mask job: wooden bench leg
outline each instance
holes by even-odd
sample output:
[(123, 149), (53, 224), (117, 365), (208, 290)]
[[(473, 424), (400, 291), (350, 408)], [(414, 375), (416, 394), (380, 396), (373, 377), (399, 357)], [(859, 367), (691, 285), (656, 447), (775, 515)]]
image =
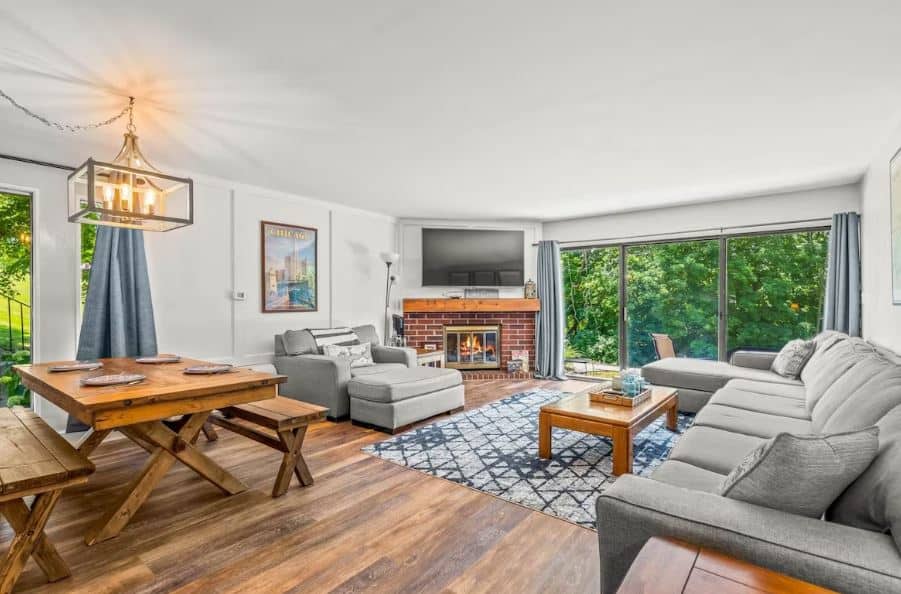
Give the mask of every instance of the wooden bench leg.
[(272, 497), (279, 497), (286, 492), (290, 484), (292, 474), (296, 475), (302, 486), (308, 486), (313, 484), (313, 478), (303, 457), (301, 451), (307, 427), (303, 426), (296, 429), (278, 431), (278, 436), (284, 448), (284, 456), (272, 492)]
[[(68, 577), (70, 574), (68, 567), (53, 545), (49, 541), (43, 534), (36, 542), (32, 556), (43, 571), (50, 583)], [(0, 512), (7, 520), (16, 533), (25, 532), (31, 511), (23, 499), (17, 499), (0, 504)]]
[[(57, 554), (50, 557), (44, 556), (49, 545), (46, 541), (44, 529), (52, 511), (59, 499), (62, 489), (39, 494), (35, 499), (25, 521), (20, 530), (16, 530), (16, 535), (10, 545), (8, 553), (0, 566), (0, 594), (10, 594), (26, 563), (41, 542), (45, 543), (41, 550), (42, 559), (40, 563), (43, 570), (45, 562), (49, 559), (53, 566), (51, 573), (57, 579), (68, 576), (68, 569)], [(4, 506), (4, 516), (8, 507)], [(17, 500), (24, 506), (24, 501)], [(16, 517), (17, 512), (11, 514)]]

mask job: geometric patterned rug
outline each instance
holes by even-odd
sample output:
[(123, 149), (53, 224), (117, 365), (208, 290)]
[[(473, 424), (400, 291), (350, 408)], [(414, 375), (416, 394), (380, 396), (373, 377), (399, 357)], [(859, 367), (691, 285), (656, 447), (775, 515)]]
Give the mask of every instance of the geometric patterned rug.
[[(550, 461), (537, 458), (538, 410), (542, 405), (560, 398), (561, 391), (535, 390), (514, 395), (474, 410), (470, 410), (365, 447), (363, 451), (391, 462), (451, 481), (589, 528), (595, 529), (595, 499), (616, 480), (612, 472), (612, 444), (607, 438), (557, 428), (553, 430), (553, 456)], [(665, 415), (641, 432), (635, 439), (633, 473), (645, 476), (664, 461), (680, 436), (664, 427)], [(695, 417), (680, 413), (678, 424), (681, 433), (691, 426)]]

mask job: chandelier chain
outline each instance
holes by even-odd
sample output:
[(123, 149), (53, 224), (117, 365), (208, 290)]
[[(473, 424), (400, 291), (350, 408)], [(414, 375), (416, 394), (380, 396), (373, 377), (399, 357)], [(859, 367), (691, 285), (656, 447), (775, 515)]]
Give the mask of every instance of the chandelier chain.
[(134, 131), (133, 117), (133, 110), (134, 98), (129, 96), (129, 103), (117, 114), (103, 121), (87, 124), (72, 124), (54, 121), (32, 111), (19, 103), (0, 88), (0, 97), (6, 100), (14, 107), (18, 109), (27, 115), (41, 122), (47, 126), (55, 128), (61, 131), (65, 131), (75, 133), (86, 130), (100, 128), (111, 124), (119, 120), (127, 114), (129, 115), (129, 122), (128, 127), (129, 131)]

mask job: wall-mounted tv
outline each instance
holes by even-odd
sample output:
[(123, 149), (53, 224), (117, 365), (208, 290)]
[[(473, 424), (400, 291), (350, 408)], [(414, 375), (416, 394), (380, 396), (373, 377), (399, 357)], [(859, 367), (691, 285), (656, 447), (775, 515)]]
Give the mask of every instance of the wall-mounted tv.
[(494, 230), (422, 228), (422, 286), (522, 286), (524, 282), (524, 232), (520, 230)]

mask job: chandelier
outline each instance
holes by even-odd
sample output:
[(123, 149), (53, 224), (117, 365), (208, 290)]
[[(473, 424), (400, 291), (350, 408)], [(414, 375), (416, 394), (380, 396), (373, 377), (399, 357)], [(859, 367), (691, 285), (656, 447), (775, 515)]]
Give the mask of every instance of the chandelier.
[(102, 162), (90, 158), (68, 177), (68, 221), (75, 223), (84, 223), (153, 231), (167, 231), (193, 224), (193, 183), (191, 179), (165, 174), (149, 163), (139, 148), (133, 114), (134, 98), (130, 97), (127, 105), (117, 114), (103, 121), (87, 124), (70, 124), (53, 121), (28, 109), (0, 89), (0, 97), (22, 112), (48, 126), (61, 131), (78, 132), (110, 125), (127, 115), (128, 119), (123, 145), (118, 154), (111, 162)]
[(134, 98), (130, 98), (127, 109), (128, 119), (123, 145), (117, 156), (110, 162), (103, 162), (90, 158), (68, 177), (69, 222), (112, 226), (153, 231), (166, 231), (193, 224), (193, 183), (191, 179), (164, 174), (149, 162), (140, 149), (133, 119)]

